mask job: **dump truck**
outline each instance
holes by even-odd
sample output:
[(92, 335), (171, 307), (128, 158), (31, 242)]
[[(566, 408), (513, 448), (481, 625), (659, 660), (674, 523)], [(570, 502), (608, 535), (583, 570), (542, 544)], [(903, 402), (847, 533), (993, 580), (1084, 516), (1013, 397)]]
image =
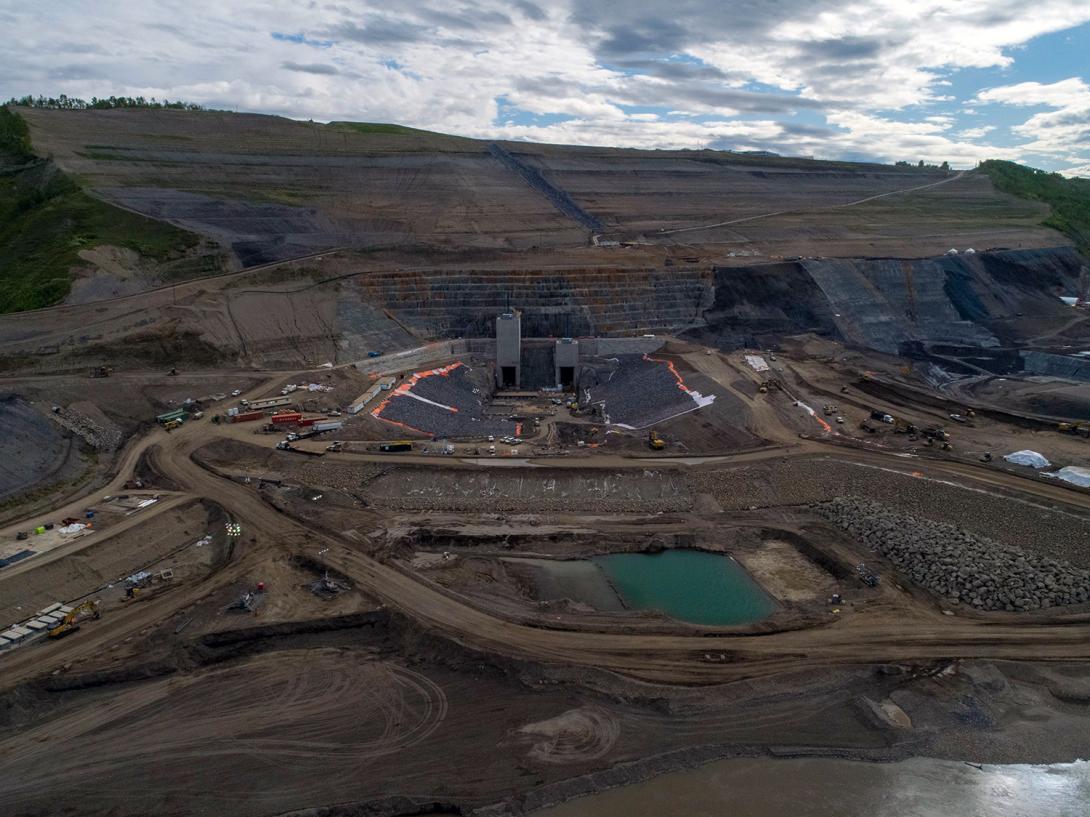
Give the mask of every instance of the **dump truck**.
[(62, 638), (79, 629), (79, 622), (88, 618), (99, 619), (100, 615), (97, 601), (86, 601), (71, 610), (58, 625), (48, 632), (47, 636), (52, 639)]

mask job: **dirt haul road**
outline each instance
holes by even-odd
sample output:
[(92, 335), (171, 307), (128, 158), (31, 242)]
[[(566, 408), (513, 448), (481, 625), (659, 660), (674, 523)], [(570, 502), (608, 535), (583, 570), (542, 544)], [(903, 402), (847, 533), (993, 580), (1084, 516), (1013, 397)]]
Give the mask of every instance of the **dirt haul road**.
[[(156, 431), (136, 443), (125, 460), (130, 466), (151, 443), (158, 442), (157, 466), (190, 496), (206, 497), (223, 506), (244, 531), (237, 558), (214, 578), (218, 586), (237, 580), (270, 554), (329, 548), (323, 559), (350, 578), (361, 589), (412, 618), (470, 648), (532, 660), (602, 668), (657, 682), (696, 684), (727, 681), (834, 664), (926, 661), (950, 656), (1036, 660), (1090, 660), (1090, 617), (1082, 616), (1045, 622), (997, 617), (989, 620), (942, 616), (937, 610), (921, 609), (853, 616), (816, 628), (751, 636), (636, 635), (555, 630), (519, 624), (478, 608), (465, 599), (359, 553), (351, 544), (329, 533), (312, 530), (271, 509), (254, 490), (202, 468), (192, 460), (193, 451), (208, 442), (211, 426), (193, 424), (169, 435)], [(59, 662), (93, 654), (163, 620), (211, 590), (207, 582), (115, 614), (79, 640), (14, 653), (5, 662), (4, 685), (47, 672)], [(1051, 503), (1059, 491), (1073, 510), (1090, 508), (1090, 496), (993, 473), (988, 481), (1008, 491), (1028, 491)], [(935, 477), (975, 478), (977, 469), (945, 463), (919, 464)], [(877, 454), (851, 453), (843, 458), (893, 466), (898, 460)], [(619, 460), (608, 465), (645, 468), (644, 462)], [(721, 654), (724, 658), (710, 661), (705, 656)]]

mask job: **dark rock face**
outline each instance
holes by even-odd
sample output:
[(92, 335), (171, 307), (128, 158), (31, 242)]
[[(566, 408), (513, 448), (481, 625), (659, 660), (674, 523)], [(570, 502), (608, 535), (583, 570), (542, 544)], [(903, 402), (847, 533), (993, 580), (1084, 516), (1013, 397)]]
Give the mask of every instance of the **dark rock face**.
[(1083, 260), (1071, 246), (1048, 249), (1004, 250), (920, 259), (804, 259), (797, 262), (715, 269), (713, 305), (702, 313), (708, 326), (691, 331), (692, 336), (728, 347), (765, 344), (761, 340), (809, 331), (861, 347), (894, 354), (924, 343), (973, 348), (993, 348), (1018, 340), (1007, 324), (1016, 315), (1063, 321), (1070, 313), (1058, 296), (1076, 294)]

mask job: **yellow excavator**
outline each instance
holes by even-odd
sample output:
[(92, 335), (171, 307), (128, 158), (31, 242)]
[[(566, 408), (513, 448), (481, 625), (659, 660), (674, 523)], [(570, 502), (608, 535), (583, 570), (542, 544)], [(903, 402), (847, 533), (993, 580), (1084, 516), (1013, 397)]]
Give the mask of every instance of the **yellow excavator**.
[(666, 446), (665, 440), (659, 436), (656, 429), (652, 428), (649, 433), (648, 442), (649, 447), (653, 450), (663, 450)]
[(87, 618), (98, 619), (100, 615), (97, 602), (89, 600), (77, 606), (67, 614), (61, 623), (49, 631), (47, 635), (52, 639), (62, 638), (79, 629), (79, 622)]

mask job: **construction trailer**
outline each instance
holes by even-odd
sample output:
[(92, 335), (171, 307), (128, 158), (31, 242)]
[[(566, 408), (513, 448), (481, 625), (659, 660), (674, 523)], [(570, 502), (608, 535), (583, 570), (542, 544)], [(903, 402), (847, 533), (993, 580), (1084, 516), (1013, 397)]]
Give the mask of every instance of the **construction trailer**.
[(238, 423), (254, 421), (264, 418), (264, 412), (259, 410), (257, 411), (250, 411), (243, 413), (239, 413), (231, 416), (231, 423)]
[(179, 424), (187, 419), (188, 415), (187, 411), (183, 408), (179, 408), (157, 416), (156, 421), (161, 425), (166, 425), (169, 423)]
[(248, 411), (273, 409), (278, 407), (291, 405), (293, 399), (288, 396), (275, 397), (250, 401), (239, 401)]
[(378, 394), (382, 391), (391, 389), (395, 381), (394, 377), (388, 376), (378, 380), (373, 384), (349, 406), (348, 411), (349, 415), (356, 415), (363, 411), (367, 404)]

